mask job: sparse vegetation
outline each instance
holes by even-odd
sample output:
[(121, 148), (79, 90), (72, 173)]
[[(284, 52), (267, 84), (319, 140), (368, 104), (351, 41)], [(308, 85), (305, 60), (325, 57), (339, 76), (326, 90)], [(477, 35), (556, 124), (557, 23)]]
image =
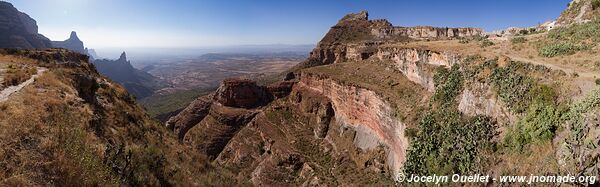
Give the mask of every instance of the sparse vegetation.
[(568, 27), (562, 27), (554, 29), (548, 32), (546, 39), (540, 44), (539, 48), (539, 52), (540, 56), (547, 57), (551, 57), (565, 55), (569, 55), (573, 54), (578, 51), (583, 50), (591, 49), (595, 45), (600, 44), (600, 19), (596, 19), (586, 23), (578, 24), (574, 24)]
[(600, 8), (600, 0), (593, 0), (592, 3), (592, 9), (595, 10), (599, 8)]
[(485, 116), (465, 117), (459, 112), (456, 106), (455, 98), (462, 89), (462, 74), (456, 65), (450, 70), (439, 69), (435, 76), (436, 91), (432, 104), (434, 108), (425, 113), (422, 117), (417, 130), (412, 130), (411, 145), (408, 154), (404, 172), (407, 174), (424, 175), (438, 174), (439, 175), (456, 173), (465, 174), (474, 173), (483, 171), (482, 167), (487, 159), (484, 153), (494, 152), (495, 144), (492, 139), (495, 135), (495, 122)]
[(480, 46), (483, 48), (488, 47), (494, 45), (494, 43), (488, 39), (485, 39), (481, 41)]
[(490, 78), (491, 78), (492, 84), (497, 92), (499, 97), (507, 106), (511, 111), (515, 113), (519, 113), (524, 112), (528, 107), (531, 99), (530, 91), (534, 85), (534, 80), (524, 74), (517, 72), (524, 67), (522, 63), (511, 63), (505, 67), (500, 67), (494, 68)]
[(514, 44), (518, 44), (527, 42), (527, 39), (524, 37), (515, 37), (511, 38), (511, 43)]
[(22, 65), (8, 65), (7, 69), (4, 76), (4, 82), (1, 84), (6, 87), (11, 86), (17, 85), (25, 81), (31, 77), (31, 75), (35, 74), (37, 70), (35, 67), (31, 67)]
[(584, 49), (585, 47), (580, 45), (569, 42), (561, 42), (559, 43), (555, 43), (549, 44), (539, 49), (539, 55), (545, 57), (552, 57), (566, 55), (571, 55), (580, 50)]
[(208, 94), (216, 88), (210, 88), (208, 89), (195, 89), (191, 90), (179, 91), (174, 93), (163, 95), (155, 95), (141, 99), (139, 102), (143, 105), (147, 112), (153, 117), (158, 117), (161, 115), (176, 111), (185, 107), (191, 102), (198, 97), (204, 95)]
[(598, 79), (595, 80), (596, 85), (600, 85), (600, 78)]
[(539, 85), (528, 94), (534, 97), (530, 105), (527, 110), (526, 115), (510, 128), (509, 128), (506, 136), (504, 139), (504, 145), (513, 150), (519, 151), (523, 151), (526, 146), (532, 143), (543, 143), (549, 141), (553, 138), (558, 127), (562, 122), (562, 116), (566, 110), (566, 107), (557, 104), (556, 100), (558, 96), (554, 88), (546, 85)]

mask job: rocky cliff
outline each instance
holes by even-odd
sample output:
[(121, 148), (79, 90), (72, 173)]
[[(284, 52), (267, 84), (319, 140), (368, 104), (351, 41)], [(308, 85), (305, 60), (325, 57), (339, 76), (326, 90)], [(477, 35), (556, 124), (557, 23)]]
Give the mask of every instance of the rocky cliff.
[(13, 5), (7, 2), (0, 1), (0, 48), (18, 48), (22, 49), (41, 48), (46, 48), (51, 47), (51, 43), (47, 38), (42, 35), (38, 33), (38, 29), (36, 21), (30, 17), (26, 14), (18, 11)]
[(563, 11), (556, 21), (556, 24), (560, 26), (565, 26), (574, 23), (581, 23), (590, 21), (596, 19), (600, 16), (600, 5), (597, 1), (593, 0), (572, 0), (568, 5), (567, 9)]
[[(596, 142), (597, 138), (592, 132), (583, 137), (574, 136), (578, 130), (594, 131), (581, 125), (569, 125), (562, 116), (570, 105), (572, 94), (580, 92), (577, 77), (539, 65), (516, 61), (502, 54), (490, 54), (485, 47), (458, 42), (454, 39), (468, 40), (481, 34), (481, 30), (469, 28), (395, 27), (385, 20), (369, 20), (367, 11), (344, 16), (324, 37), (305, 62), (292, 69), (283, 82), (275, 84), (284, 87), (276, 89), (263, 88), (247, 81), (225, 81), (214, 95), (198, 99), (166, 124), (177, 133), (182, 141), (213, 160), (218, 166), (236, 171), (239, 180), (251, 182), (256, 185), (309, 185), (326, 184), (347, 185), (351, 184), (378, 185), (389, 184), (398, 173), (420, 174), (483, 173), (494, 175), (509, 172), (519, 174), (530, 171), (557, 174), (566, 170), (595, 175), (598, 171), (590, 160), (595, 152), (590, 148), (569, 148), (573, 145), (579, 145), (587, 138)], [(525, 159), (540, 164), (560, 161), (563, 166), (541, 169), (522, 164)], [(595, 116), (587, 114), (576, 118), (587, 123), (596, 120)], [(535, 151), (549, 159), (538, 159), (527, 151)], [(559, 132), (558, 127), (567, 127), (572, 130)], [(276, 98), (271, 90), (281, 90)], [(499, 163), (508, 167), (494, 167)], [(557, 140), (566, 136), (569, 140)]]
[(0, 67), (12, 66), (16, 64), (27, 65), (46, 69), (32, 83), (0, 103), (0, 140), (4, 143), (0, 150), (1, 165), (0, 176), (0, 186), (167, 186), (171, 185), (194, 186), (204, 186), (211, 180), (222, 181), (221, 185), (237, 185), (226, 179), (230, 174), (210, 165), (206, 157), (190, 150), (178, 143), (177, 138), (148, 116), (143, 109), (136, 104), (134, 99), (124, 88), (99, 74), (85, 55), (61, 49), (35, 50), (8, 50), (0, 50)]
[(63, 41), (52, 41), (52, 47), (59, 48), (69, 49), (70, 50), (81, 53), (82, 54), (88, 55), (86, 48), (84, 46), (83, 42), (80, 40), (75, 31), (72, 31), (68, 39), (67, 39)]
[(427, 26), (409, 27), (400, 27), (394, 26), (386, 20), (369, 20), (368, 12), (364, 11), (362, 12), (348, 15), (343, 18), (334, 26), (329, 31), (322, 40), (318, 43), (316, 48), (310, 54), (310, 58), (299, 67), (308, 67), (316, 65), (328, 64), (349, 61), (355, 61), (367, 59), (376, 52), (375, 49), (380, 45), (391, 42), (400, 42), (414, 40), (439, 40), (463, 38), (468, 38), (483, 35), (483, 30), (476, 28), (439, 28)]
[(114, 81), (119, 83), (123, 85), (128, 91), (140, 99), (151, 95), (162, 83), (156, 78), (148, 73), (134, 68), (131, 64), (127, 57), (124, 51), (117, 60), (101, 59), (94, 59), (92, 62), (101, 74), (108, 77)]

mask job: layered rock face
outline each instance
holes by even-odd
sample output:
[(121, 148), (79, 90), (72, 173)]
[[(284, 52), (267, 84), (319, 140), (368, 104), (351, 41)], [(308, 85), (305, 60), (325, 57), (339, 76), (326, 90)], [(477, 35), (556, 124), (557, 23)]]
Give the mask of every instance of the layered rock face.
[(478, 28), (443, 28), (427, 26), (418, 26), (416, 27), (398, 27), (376, 28), (372, 28), (371, 33), (377, 38), (384, 39), (398, 37), (406, 37), (414, 39), (436, 39), (451, 38), (468, 37), (479, 36), (483, 34), (482, 30)]
[(255, 82), (250, 80), (230, 79), (225, 79), (222, 83), (218, 90), (216, 92), (215, 101), (223, 105), (224, 106), (240, 108), (253, 108), (264, 105), (271, 100), (265, 89), (261, 87), (257, 86)]
[(408, 147), (408, 140), (404, 135), (405, 124), (392, 116), (395, 112), (394, 108), (390, 107), (389, 103), (383, 99), (376, 93), (370, 90), (360, 88), (351, 86), (342, 85), (333, 80), (307, 74), (303, 74), (298, 85), (300, 87), (312, 90), (330, 99), (335, 114), (335, 118), (338, 123), (351, 127), (357, 131), (354, 141), (354, 145), (359, 148), (365, 150), (373, 149), (382, 144), (389, 149), (387, 158), (387, 162), (393, 172), (400, 172), (403, 163), (406, 159), (406, 150)]
[(350, 14), (341, 19), (336, 25), (332, 27), (322, 40), (318, 43), (316, 48), (311, 52), (310, 57), (307, 61), (300, 65), (300, 67), (309, 67), (319, 65), (351, 61), (363, 60), (369, 57), (376, 51), (375, 49), (380, 45), (392, 42), (399, 42), (411, 40), (438, 40), (480, 36), (484, 34), (480, 28), (440, 28), (427, 26), (409, 27), (398, 27), (394, 26), (386, 20), (369, 20), (368, 12), (364, 11), (356, 14)]
[[(223, 81), (221, 85), (214, 94), (198, 98), (177, 115), (169, 119), (166, 124), (168, 128), (176, 132), (181, 140), (183, 140), (188, 130), (193, 127), (199, 124), (211, 113), (210, 120), (220, 121), (218, 123), (236, 125), (240, 127), (252, 118), (247, 116), (242, 119), (235, 119), (237, 115), (242, 116), (252, 113), (250, 111), (258, 107), (264, 106), (270, 102), (275, 98), (279, 98), (287, 96), (291, 91), (294, 82), (281, 82), (267, 87), (259, 86), (253, 81), (246, 79), (229, 78)], [(237, 111), (232, 113), (227, 118), (229, 111)], [(244, 123), (239, 121), (247, 121)]]
[(432, 92), (434, 91), (433, 75), (435, 67), (440, 66), (450, 67), (458, 63), (460, 57), (456, 54), (445, 52), (439, 52), (423, 49), (405, 48), (383, 47), (378, 49), (376, 56), (380, 61), (389, 60), (393, 61), (395, 66), (399, 70), (410, 80), (422, 86)]
[(72, 31), (69, 38), (63, 41), (52, 41), (52, 46), (56, 48), (62, 48), (67, 49), (77, 52), (88, 55), (87, 51), (88, 52), (85, 48), (83, 43), (78, 37), (75, 31)]
[(1, 1), (0, 4), (0, 48), (17, 48), (21, 49), (42, 48), (47, 48), (51, 47), (50, 40), (38, 33), (38, 29), (36, 21), (30, 17), (26, 14), (18, 11), (13, 5), (7, 2)]
[[(222, 167), (239, 171), (238, 180), (247, 180), (256, 185), (287, 185), (330, 184), (334, 181), (344, 184), (354, 181), (359, 184), (369, 179), (386, 180), (376, 172), (388, 172), (383, 164), (397, 160), (395, 153), (386, 155), (376, 134), (389, 129), (379, 129), (377, 133), (367, 127), (356, 131), (351, 123), (364, 122), (373, 125), (380, 123), (379, 119), (357, 120), (351, 111), (361, 107), (364, 112), (360, 117), (365, 117), (374, 114), (370, 110), (381, 106), (377, 104), (366, 106), (360, 103), (372, 101), (352, 101), (363, 96), (352, 97), (352, 93), (343, 93), (347, 87), (340, 87), (340, 98), (334, 101), (324, 95), (317, 81), (307, 87), (305, 83), (281, 82), (266, 87), (256, 86), (252, 81), (241, 79), (230, 79), (223, 82), (210, 103), (206, 101), (210, 96), (200, 98), (166, 124), (176, 130), (179, 126), (196, 123), (184, 134), (183, 141), (197, 151), (206, 155)], [(261, 97), (248, 97), (259, 95), (258, 91), (276, 100), (268, 100), (265, 106)], [(373, 96), (374, 93), (364, 90), (365, 96)], [(360, 146), (361, 151), (350, 151), (356, 146)], [(231, 91), (242, 91), (235, 94), (231, 94)], [(343, 114), (337, 115), (338, 108)], [(293, 177), (292, 173), (300, 173)], [(187, 129), (189, 125), (180, 129)], [(362, 171), (367, 168), (368, 172)]]

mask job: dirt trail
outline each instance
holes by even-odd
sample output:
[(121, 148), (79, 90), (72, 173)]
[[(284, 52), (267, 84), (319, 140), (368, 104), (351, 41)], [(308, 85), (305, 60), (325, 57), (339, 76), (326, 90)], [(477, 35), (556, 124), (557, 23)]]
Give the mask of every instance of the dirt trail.
[(39, 67), (37, 68), (37, 72), (36, 74), (31, 76), (31, 78), (20, 84), (15, 86), (11, 86), (4, 89), (0, 91), (0, 102), (4, 102), (4, 101), (8, 100), (9, 96), (21, 90), (26, 86), (27, 86), (34, 82), (36, 78), (40, 76), (40, 75), (48, 69), (45, 68)]
[(544, 63), (529, 59), (512, 55), (506, 55), (511, 59), (516, 61), (520, 61), (537, 65), (542, 65), (551, 69), (556, 70), (560, 70), (570, 75), (574, 73), (577, 73), (579, 77), (584, 78), (589, 78), (593, 80), (594, 79), (600, 77), (600, 72), (585, 72), (577, 71), (573, 69), (566, 67), (562, 67), (558, 65), (548, 63)]

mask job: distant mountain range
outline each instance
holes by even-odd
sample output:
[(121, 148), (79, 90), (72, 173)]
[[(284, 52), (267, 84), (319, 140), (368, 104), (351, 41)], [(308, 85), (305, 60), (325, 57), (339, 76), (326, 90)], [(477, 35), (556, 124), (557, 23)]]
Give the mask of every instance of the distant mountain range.
[(118, 60), (100, 59), (94, 50), (86, 48), (75, 31), (72, 31), (68, 39), (61, 41), (51, 41), (43, 35), (38, 33), (38, 29), (37, 22), (25, 13), (18, 11), (11, 3), (0, 1), (0, 48), (32, 49), (35, 48), (62, 48), (66, 49), (90, 56), (90, 61), (96, 65), (98, 71), (103, 75), (123, 85), (127, 90), (138, 98), (143, 98), (148, 96), (158, 89), (158, 79), (147, 73), (133, 67), (126, 57), (124, 51)]
[(152, 95), (156, 89), (160, 87), (161, 83), (157, 78), (148, 73), (141, 70), (135, 69), (127, 58), (124, 51), (117, 60), (101, 59), (96, 59), (91, 62), (96, 66), (96, 68), (102, 75), (106, 76), (115, 81), (121, 84), (132, 94), (141, 99), (142, 98)]

